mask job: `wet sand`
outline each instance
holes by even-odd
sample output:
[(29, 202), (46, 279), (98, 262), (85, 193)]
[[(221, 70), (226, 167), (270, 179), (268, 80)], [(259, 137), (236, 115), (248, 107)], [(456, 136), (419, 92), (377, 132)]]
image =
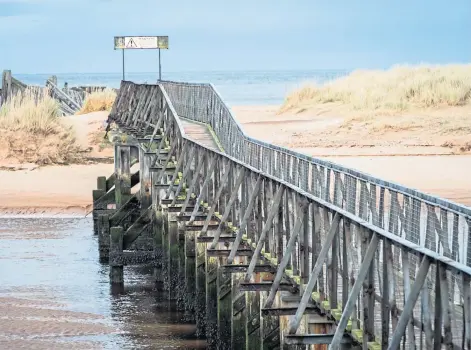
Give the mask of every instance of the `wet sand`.
[(49, 166), (29, 171), (0, 171), (0, 211), (4, 214), (14, 215), (37, 214), (52, 214), (56, 215), (73, 214), (84, 215), (91, 209), (92, 199), (92, 190), (96, 188), (96, 180), (98, 176), (110, 176), (114, 170), (113, 164), (92, 164), (90, 165)]

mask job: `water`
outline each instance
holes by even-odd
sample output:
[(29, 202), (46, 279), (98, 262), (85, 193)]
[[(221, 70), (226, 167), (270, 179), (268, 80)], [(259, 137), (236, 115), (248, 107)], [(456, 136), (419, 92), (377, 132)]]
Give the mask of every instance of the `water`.
[(201, 349), (206, 348), (206, 342), (195, 338), (195, 325), (185, 321), (184, 314), (176, 309), (175, 302), (169, 300), (165, 291), (152, 282), (152, 269), (147, 266), (125, 267), (125, 289), (120, 291), (111, 290), (108, 277), (109, 267), (99, 263), (97, 241), (93, 233), (91, 219), (75, 218), (0, 218), (0, 322), (0, 349), (95, 349)]
[[(308, 83), (320, 84), (345, 75), (349, 72), (342, 70), (292, 70), (290, 71), (241, 71), (209, 72), (163, 72), (162, 79), (179, 81), (205, 83), (212, 83), (221, 94), (228, 105), (270, 105), (282, 103), (287, 93)], [(66, 82), (71, 86), (77, 86), (81, 85), (119, 87), (122, 77), (122, 73), (105, 73), (83, 74), (71, 73), (67, 74), (55, 74), (58, 78), (58, 83), (60, 87)], [(28, 84), (37, 85), (44, 85), (46, 80), (51, 74), (15, 74), (16, 78)], [(158, 73), (128, 73), (125, 78), (136, 83), (155, 83), (158, 77)]]

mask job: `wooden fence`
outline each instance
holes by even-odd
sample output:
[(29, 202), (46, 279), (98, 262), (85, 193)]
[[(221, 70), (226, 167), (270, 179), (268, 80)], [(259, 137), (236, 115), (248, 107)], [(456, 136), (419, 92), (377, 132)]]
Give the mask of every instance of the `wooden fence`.
[[(63, 89), (59, 88), (56, 75), (48, 78), (44, 86), (28, 85), (13, 77), (11, 71), (5, 70), (2, 75), (2, 87), (0, 91), (0, 105), (9, 100), (14, 96), (18, 94), (27, 91), (34, 96), (36, 100), (45, 94), (46, 94), (57, 100), (60, 106), (60, 109), (63, 115), (73, 115), (81, 109), (85, 101), (87, 95), (98, 91), (102, 91), (106, 89), (106, 87), (100, 86), (89, 86), (69, 87), (67, 81), (64, 85)], [(112, 90), (118, 92), (117, 88)]]

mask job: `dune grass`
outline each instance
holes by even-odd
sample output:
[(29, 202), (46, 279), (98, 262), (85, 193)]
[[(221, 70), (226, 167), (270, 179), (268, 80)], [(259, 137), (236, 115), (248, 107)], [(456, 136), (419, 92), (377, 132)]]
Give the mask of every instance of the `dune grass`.
[(388, 70), (357, 70), (346, 76), (329, 82), (320, 86), (306, 86), (291, 93), (287, 96), (279, 112), (307, 110), (316, 105), (334, 102), (339, 103), (356, 111), (404, 111), (419, 108), (430, 108), (448, 106), (462, 106), (471, 104), (471, 64), (458, 64), (454, 65), (443, 65), (395, 66)]
[(85, 99), (84, 103), (81, 109), (77, 114), (83, 114), (100, 111), (110, 111), (113, 105), (117, 95), (113, 89), (108, 88), (88, 94)]
[(0, 142), (0, 159), (7, 159), (20, 163), (34, 163), (42, 165), (49, 164), (66, 164), (82, 160), (81, 152), (76, 143), (73, 129), (64, 125), (61, 121), (61, 116), (58, 103), (48, 95), (44, 89), (39, 95), (27, 88), (23, 93), (19, 93), (0, 107), (0, 131), (2, 135)]

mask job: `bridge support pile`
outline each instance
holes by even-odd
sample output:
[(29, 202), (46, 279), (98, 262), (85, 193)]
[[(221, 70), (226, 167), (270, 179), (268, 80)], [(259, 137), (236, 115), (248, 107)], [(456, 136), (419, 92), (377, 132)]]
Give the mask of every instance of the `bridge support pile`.
[[(110, 281), (116, 285), (122, 285), (126, 264), (153, 263), (156, 282), (163, 282), (178, 305), (196, 323), (198, 335), (207, 338), (210, 348), (231, 349), (382, 349), (441, 347), (456, 348), (457, 340), (451, 329), (463, 329), (463, 348), (471, 348), (471, 295), (467, 270), (400, 237), (379, 229), (367, 221), (370, 215), (381, 221), (373, 203), (377, 199), (375, 190), (362, 185), (358, 192), (344, 193), (345, 184), (336, 176), (333, 195), (322, 188), (323, 197), (334, 196), (332, 201), (321, 199), (292, 184), (253, 168), (187, 135), (161, 86), (123, 84), (111, 115), (122, 132), (115, 144), (115, 174), (106, 179), (98, 178), (98, 189), (94, 191), (94, 218), (99, 239), (100, 258), (110, 264)], [(451, 303), (447, 275), (457, 271), (464, 274), (455, 282), (464, 298), (460, 306)], [(297, 169), (288, 163), (275, 170), (294, 177)], [(313, 175), (305, 175), (308, 186), (313, 188), (320, 181)], [(345, 209), (354, 207), (360, 205), (358, 216)], [(455, 316), (461, 306), (464, 321)], [(274, 173), (275, 163), (269, 162), (269, 173)], [(401, 225), (400, 230), (414, 230), (411, 226)], [(430, 215), (430, 231), (436, 224)], [(436, 320), (432, 327), (431, 306)], [(133, 170), (134, 162), (139, 162), (139, 170)], [(139, 192), (133, 189), (139, 184)]]

